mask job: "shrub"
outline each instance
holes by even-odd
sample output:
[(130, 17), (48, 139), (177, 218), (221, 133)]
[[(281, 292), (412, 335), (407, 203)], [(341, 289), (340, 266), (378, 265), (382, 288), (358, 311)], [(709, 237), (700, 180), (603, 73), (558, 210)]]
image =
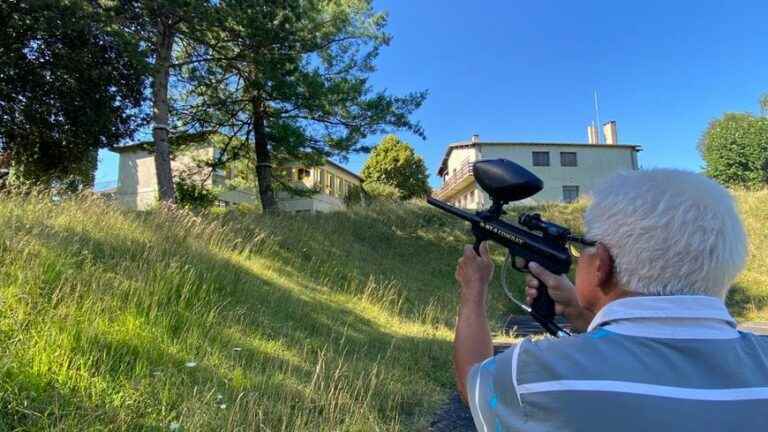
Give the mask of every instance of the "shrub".
[(207, 209), (213, 206), (216, 202), (218, 198), (214, 192), (206, 187), (184, 179), (175, 180), (176, 195), (177, 203), (181, 207), (197, 209)]
[(430, 191), (426, 166), (422, 158), (416, 154), (411, 146), (394, 135), (388, 135), (374, 148), (362, 171), (362, 176), (368, 181), (388, 185), (399, 190), (399, 198), (405, 200), (428, 195)]
[(395, 187), (390, 185), (378, 182), (367, 182), (362, 186), (365, 193), (374, 199), (395, 201), (396, 200), (400, 200), (402, 196), (402, 191)]
[(759, 188), (768, 183), (768, 118), (758, 117), (745, 113), (727, 113), (722, 118), (712, 121), (701, 140), (699, 147), (702, 157), (706, 163), (706, 174), (721, 183), (731, 187)]

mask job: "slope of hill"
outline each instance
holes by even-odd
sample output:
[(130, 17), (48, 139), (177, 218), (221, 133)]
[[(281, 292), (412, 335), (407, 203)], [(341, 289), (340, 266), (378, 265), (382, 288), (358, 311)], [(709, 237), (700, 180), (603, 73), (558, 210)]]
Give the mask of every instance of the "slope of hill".
[[(466, 239), (466, 226), (423, 206), (383, 206), (329, 215), (284, 215), (274, 218), (236, 214), (197, 216), (182, 212), (172, 214), (123, 212), (94, 198), (84, 197), (56, 204), (43, 196), (5, 196), (0, 203), (0, 430), (166, 430), (177, 422), (185, 430), (313, 430), (411, 430), (423, 424), (453, 386), (450, 358), (451, 329), (456, 306), (455, 263)], [(499, 317), (507, 302), (496, 301), (493, 312)]]
[[(0, 430), (218, 431), (222, 430), (305, 431), (374, 431), (421, 430), (453, 387), (450, 354), (457, 293), (452, 271), (469, 232), (464, 224), (422, 205), (382, 205), (329, 215), (282, 215), (273, 218), (237, 213), (197, 216), (189, 213), (123, 212), (90, 196), (57, 203), (44, 196), (0, 196)], [(730, 302), (740, 317), (759, 316), (768, 304), (768, 285), (765, 281), (767, 194), (737, 194), (752, 238), (752, 259)], [(543, 207), (544, 216), (578, 226), (583, 205)], [(498, 324), (512, 308), (495, 285), (490, 303), (491, 315)]]

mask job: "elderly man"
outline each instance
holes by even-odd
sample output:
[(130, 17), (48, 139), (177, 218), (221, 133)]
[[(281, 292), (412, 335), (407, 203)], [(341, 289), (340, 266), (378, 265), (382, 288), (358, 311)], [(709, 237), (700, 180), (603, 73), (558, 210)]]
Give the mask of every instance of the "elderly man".
[[(557, 309), (581, 335), (557, 339), (525, 340), (494, 358), (486, 314), (487, 290), (494, 268), (484, 244), (479, 258), (468, 245), (455, 273), (462, 289), (455, 339), (454, 361), (459, 392), (469, 405), (478, 431), (550, 431), (554, 430), (641, 431), (768, 430), (768, 338), (739, 332), (723, 301), (730, 286), (746, 261), (746, 236), (729, 193), (704, 176), (681, 171), (660, 169), (615, 175), (595, 190), (585, 216), (585, 236), (597, 244), (582, 250), (578, 259), (575, 288), (564, 275), (553, 275), (531, 261), (529, 268), (548, 287)], [(527, 278), (528, 302), (536, 296), (539, 284), (534, 277)]]

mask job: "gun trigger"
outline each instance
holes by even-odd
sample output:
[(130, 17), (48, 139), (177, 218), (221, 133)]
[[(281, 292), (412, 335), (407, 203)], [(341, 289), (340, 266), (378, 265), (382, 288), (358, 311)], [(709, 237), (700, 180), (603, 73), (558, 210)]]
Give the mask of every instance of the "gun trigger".
[(482, 255), (480, 253), (481, 240), (477, 239), (476, 239), (474, 244), (473, 247), (474, 251), (478, 256)]

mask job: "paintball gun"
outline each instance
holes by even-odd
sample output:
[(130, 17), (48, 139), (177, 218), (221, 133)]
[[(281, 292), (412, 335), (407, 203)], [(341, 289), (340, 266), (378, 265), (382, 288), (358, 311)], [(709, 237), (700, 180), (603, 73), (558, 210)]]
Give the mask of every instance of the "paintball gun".
[[(492, 203), (488, 209), (478, 211), (474, 213), (458, 208), (432, 197), (427, 198), (427, 202), (437, 208), (471, 223), (472, 232), (475, 238), (474, 246), (475, 252), (479, 254), (479, 246), (483, 241), (492, 240), (508, 249), (507, 263), (517, 270), (527, 272), (513, 264), (515, 256), (522, 258), (528, 263), (534, 261), (554, 274), (564, 274), (568, 272), (572, 263), (572, 258), (568, 246), (570, 241), (592, 246), (594, 243), (572, 235), (568, 228), (543, 220), (539, 214), (521, 214), (518, 219), (519, 227), (502, 219), (504, 205), (527, 198), (539, 192), (543, 187), (542, 180), (522, 166), (506, 159), (478, 160), (473, 166), (473, 175), (480, 187), (490, 196)], [(543, 282), (539, 280), (538, 294), (530, 307), (510, 297), (517, 304), (524, 309), (550, 334), (557, 337), (570, 334), (554, 322), (555, 312), (555, 304)], [(505, 276), (502, 276), (502, 283), (506, 284)]]

